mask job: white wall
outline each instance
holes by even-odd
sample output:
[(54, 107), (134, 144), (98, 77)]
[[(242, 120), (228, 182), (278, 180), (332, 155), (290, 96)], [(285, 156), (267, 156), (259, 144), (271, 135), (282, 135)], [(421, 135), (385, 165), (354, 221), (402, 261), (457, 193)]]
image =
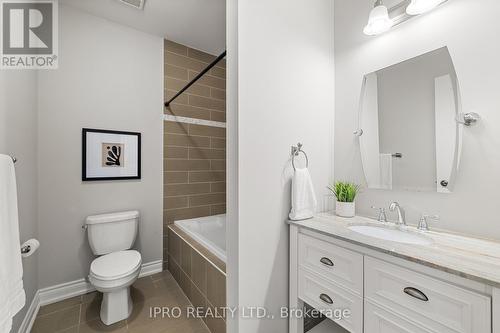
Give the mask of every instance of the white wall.
[[(240, 319), (238, 325), (240, 333), (261, 332), (288, 332), (288, 323), (286, 319), (279, 320), (279, 308), (288, 304), (288, 227), (286, 222), (290, 207), (290, 147), (301, 141), (309, 157), (311, 173), (320, 204), (332, 175), (332, 154), (334, 94), (333, 15), (333, 2), (329, 0), (297, 0), (289, 1), (239, 0), (237, 11), (237, 24), (230, 27), (237, 35), (238, 95), (231, 94), (229, 105), (231, 114), (235, 112), (233, 104), (237, 96), (237, 117), (231, 116), (228, 121), (230, 141), (235, 139), (236, 131), (231, 129), (237, 120), (238, 142), (237, 152), (229, 150), (228, 162), (230, 168), (234, 166), (233, 162), (237, 159), (238, 172), (236, 185), (230, 185), (228, 198), (232, 196), (237, 185), (239, 209), (237, 225), (227, 237), (238, 237), (238, 306), (264, 306), (278, 316), (275, 320)], [(234, 56), (235, 41), (230, 42), (229, 57)], [(230, 198), (229, 212), (231, 219), (236, 215)], [(229, 248), (229, 262), (233, 262), (235, 253)], [(229, 86), (233, 86), (235, 77), (229, 74)], [(232, 302), (235, 291), (229, 290), (229, 298)], [(234, 275), (229, 274), (229, 284), (233, 285)]]
[(448, 46), (456, 69), (461, 88), (463, 108), (466, 112), (475, 110), (481, 114), (483, 119), (478, 126), (464, 129), (463, 158), (453, 194), (425, 193), (365, 190), (359, 198), (357, 206), (361, 214), (373, 214), (370, 205), (387, 207), (390, 201), (397, 200), (407, 209), (407, 217), (410, 223), (416, 223), (420, 213), (440, 214), (441, 222), (432, 226), (484, 237), (500, 239), (500, 228), (497, 217), (500, 156), (500, 100), (498, 96), (500, 69), (498, 60), (500, 56), (500, 45), (497, 41), (500, 24), (496, 15), (500, 10), (500, 2), (496, 0), (469, 1), (465, 0), (452, 0), (427, 15), (415, 18), (397, 27), (388, 33), (377, 37), (364, 36), (362, 32), (373, 2), (366, 0), (335, 0), (335, 10), (336, 112), (335, 131), (335, 178), (363, 179), (358, 144), (351, 131), (356, 128), (360, 91), (363, 75), (444, 46)]
[[(37, 75), (35, 71), (3, 70), (0, 73), (0, 153), (13, 155), (17, 157), (16, 172), (18, 196), (20, 239), (21, 243), (29, 239), (38, 237), (37, 218), (37, 106)], [(26, 306), (14, 317), (13, 332), (19, 327), (38, 287), (38, 253), (23, 260), (23, 281), (26, 294)]]
[[(39, 196), (40, 240), (42, 244), (40, 251), (40, 288), (87, 277), (92, 257), (84, 231), (81, 227), (86, 216), (94, 214), (134, 209), (141, 210), (141, 219), (136, 247), (142, 253), (143, 263), (162, 259), (162, 211), (163, 105), (163, 38), (145, 34), (62, 5), (60, 9), (60, 33), (59, 70), (39, 72)], [(81, 182), (81, 131), (84, 127), (142, 132), (142, 179), (137, 181)]]

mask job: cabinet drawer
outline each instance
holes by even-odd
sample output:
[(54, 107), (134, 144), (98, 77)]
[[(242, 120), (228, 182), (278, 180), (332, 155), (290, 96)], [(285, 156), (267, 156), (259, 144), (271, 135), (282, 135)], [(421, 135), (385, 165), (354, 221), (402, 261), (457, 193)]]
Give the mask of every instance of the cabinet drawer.
[(405, 319), (374, 305), (367, 301), (365, 301), (365, 329), (364, 333), (441, 333), (438, 331), (418, 326), (416, 323), (412, 323)]
[(438, 333), (491, 333), (491, 298), (424, 275), (374, 258), (365, 257), (365, 298), (371, 302), (389, 310), (393, 313), (404, 318), (408, 318), (424, 327), (431, 328)]
[(298, 259), (300, 267), (313, 271), (325, 279), (332, 281), (341, 286), (348, 289), (362, 298), (363, 292), (363, 256), (360, 254), (312, 237), (300, 233), (298, 244), (299, 250)]
[[(323, 311), (326, 316), (328, 312), (334, 315), (330, 318), (352, 333), (362, 333), (363, 309), (363, 303), (362, 298), (348, 291), (341, 288), (311, 272), (299, 268), (298, 296), (304, 301), (315, 308)], [(348, 315), (344, 317), (339, 314), (344, 310), (348, 310)]]

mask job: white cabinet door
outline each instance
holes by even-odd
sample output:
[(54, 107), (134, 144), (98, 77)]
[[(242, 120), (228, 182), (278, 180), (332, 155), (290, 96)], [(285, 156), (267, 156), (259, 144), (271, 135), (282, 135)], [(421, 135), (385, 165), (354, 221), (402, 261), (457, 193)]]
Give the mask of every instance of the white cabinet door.
[(440, 332), (431, 328), (425, 328), (420, 326), (394, 314), (372, 304), (368, 301), (365, 301), (365, 313), (364, 326), (365, 328), (364, 333), (440, 333)]

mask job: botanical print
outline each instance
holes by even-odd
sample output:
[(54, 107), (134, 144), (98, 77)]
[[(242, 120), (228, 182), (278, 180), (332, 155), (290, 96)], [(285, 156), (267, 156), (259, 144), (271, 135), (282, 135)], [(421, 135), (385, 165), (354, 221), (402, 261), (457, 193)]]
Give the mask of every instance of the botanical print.
[(116, 143), (102, 143), (102, 167), (124, 167), (124, 145)]

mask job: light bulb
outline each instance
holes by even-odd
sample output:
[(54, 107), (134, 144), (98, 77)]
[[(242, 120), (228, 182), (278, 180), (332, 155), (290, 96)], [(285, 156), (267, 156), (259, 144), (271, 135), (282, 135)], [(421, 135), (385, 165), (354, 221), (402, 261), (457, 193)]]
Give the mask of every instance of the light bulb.
[(447, 0), (412, 0), (410, 4), (408, 6), (406, 10), (407, 14), (412, 15), (417, 15), (425, 13), (435, 8), (442, 3), (446, 1)]
[(392, 27), (394, 23), (389, 17), (388, 10), (386, 6), (381, 3), (381, 1), (377, 1), (375, 8), (374, 7), (369, 16), (368, 24), (366, 26), (363, 31), (367, 35), (377, 35), (387, 31)]

